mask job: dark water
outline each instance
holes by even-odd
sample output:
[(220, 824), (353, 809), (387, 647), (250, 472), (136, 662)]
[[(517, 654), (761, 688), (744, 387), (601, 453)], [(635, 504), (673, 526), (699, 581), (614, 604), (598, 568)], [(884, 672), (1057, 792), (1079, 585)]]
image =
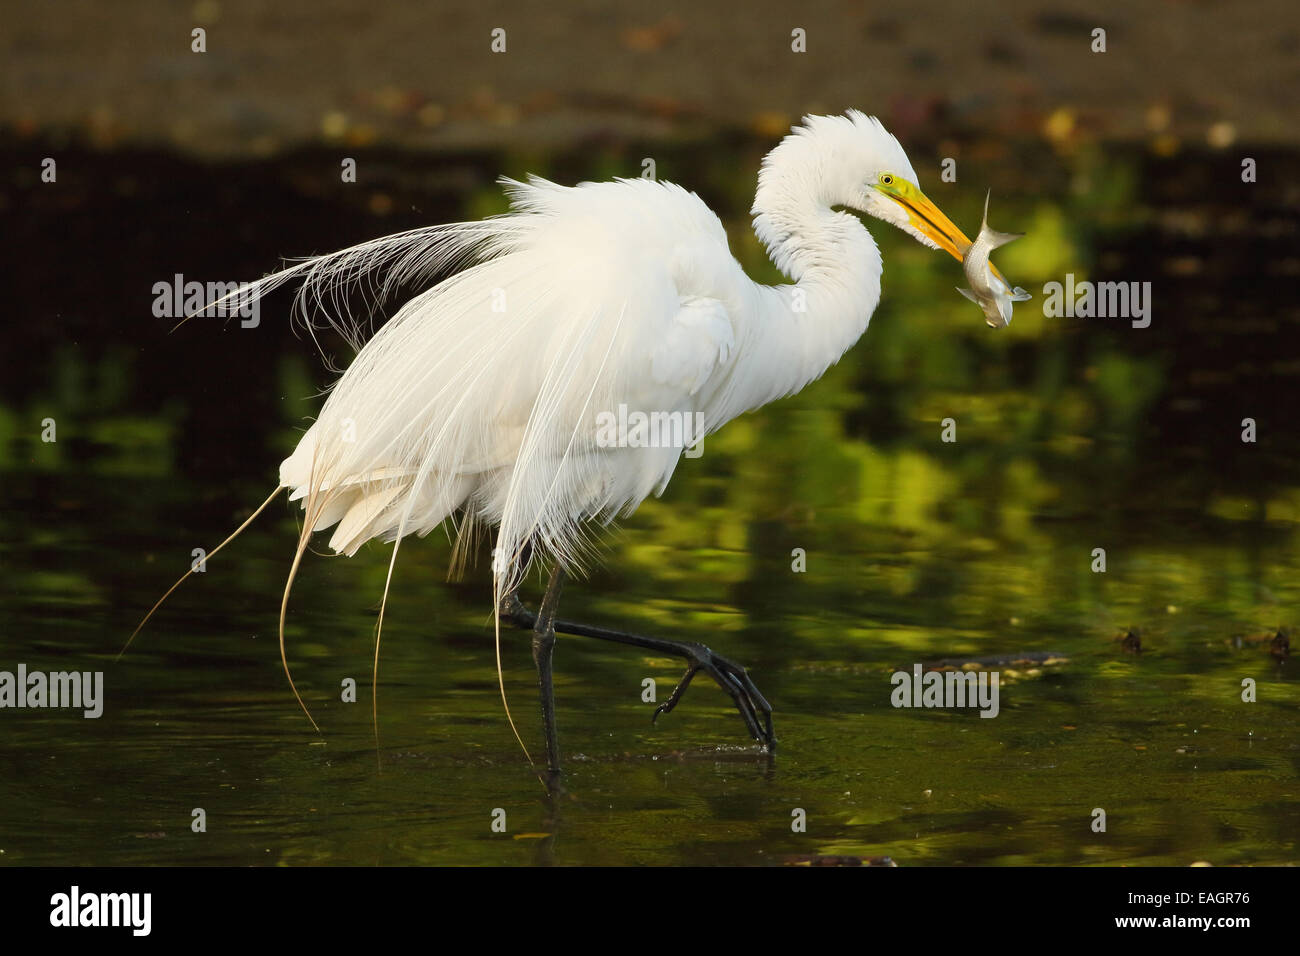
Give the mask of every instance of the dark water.
[[(402, 551), (384, 626), (377, 747), (370, 722), (371, 641), (389, 550), (373, 544), (352, 560), (309, 556), (295, 586), (286, 635), (295, 680), (322, 728), (316, 736), (289, 693), (276, 646), (277, 609), (296, 534), (295, 516), (280, 504), (171, 598), (121, 663), (112, 659), (140, 617), (202, 547), (211, 550), (264, 496), (329, 377), (310, 342), (292, 336), (283, 296), (265, 302), (257, 329), (197, 321), (173, 335), (151, 313), (152, 285), (175, 274), (227, 282), (261, 275), (283, 255), (308, 255), (421, 223), (479, 216), (501, 209), (491, 178), (533, 170), (565, 181), (639, 172), (639, 149), (602, 144), (564, 156), (363, 156), (363, 185), (339, 186), (335, 155), (301, 154), (272, 163), (213, 167), (154, 154), (63, 153), (57, 190), (16, 172), (0, 194), (12, 262), (0, 413), (0, 462), (6, 506), (0, 518), (0, 669), (104, 670), (107, 705), (98, 721), (58, 710), (0, 710), (0, 860), (14, 864), (773, 863), (832, 853), (924, 864), (1295, 863), (1300, 835), (1296, 664), (1271, 657), (1265, 637), (1297, 621), (1300, 460), (1293, 401), (1300, 378), (1297, 228), (1297, 157), (1259, 152), (1261, 182), (1240, 184), (1236, 155), (1153, 156), (1111, 147), (1058, 155), (1028, 143), (965, 165), (958, 185), (921, 173), (932, 199), (970, 229), (991, 184), (997, 226), (1031, 235), (998, 255), (1005, 272), (1037, 295), (997, 334), (955, 292), (957, 265), (874, 223), (886, 262), (884, 301), (859, 347), (805, 393), (732, 423), (607, 542), (605, 567), (566, 591), (565, 616), (704, 642), (746, 664), (775, 707), (780, 747), (773, 760), (749, 747), (727, 697), (703, 679), (653, 728), (641, 681), (655, 678), (661, 700), (681, 672), (679, 662), (563, 636), (557, 651), (557, 693), (569, 795), (549, 804), (512, 738), (497, 693), (485, 572), (446, 584), (449, 544), (437, 535)], [(729, 225), (733, 248), (755, 278), (773, 281), (745, 220), (761, 144), (738, 141), (658, 150), (659, 175), (697, 188)], [(1001, 664), (1000, 715), (890, 707), (890, 673), (940, 659), (1014, 658), (1047, 652), (1052, 664)], [(1043, 317), (1042, 284), (1075, 276), (1153, 282), (1153, 323)], [(513, 711), (532, 752), (541, 751), (527, 638), (510, 633), (501, 648)], [(42, 145), (7, 144), (5, 169), (38, 169)], [(345, 678), (358, 681), (358, 703), (339, 700)], [(933, 168), (924, 143), (911, 149), (917, 169)], [(958, 441), (940, 442), (940, 420), (952, 417)], [(1240, 441), (1245, 417), (1257, 420), (1258, 442)], [(39, 440), (45, 417), (57, 421), (57, 443)], [(1107, 572), (1091, 571), (1093, 548), (1106, 549)], [(191, 832), (191, 811), (206, 810), (207, 832)], [(1244, 678), (1257, 681), (1257, 703), (1242, 702)], [(1117, 639), (1140, 627), (1141, 654)], [(1092, 832), (1094, 808), (1107, 811), (1107, 832)], [(793, 549), (805, 549), (807, 571), (791, 571)], [(491, 831), (494, 810), (505, 810), (507, 833)], [(807, 832), (791, 831), (796, 808), (807, 812)]]

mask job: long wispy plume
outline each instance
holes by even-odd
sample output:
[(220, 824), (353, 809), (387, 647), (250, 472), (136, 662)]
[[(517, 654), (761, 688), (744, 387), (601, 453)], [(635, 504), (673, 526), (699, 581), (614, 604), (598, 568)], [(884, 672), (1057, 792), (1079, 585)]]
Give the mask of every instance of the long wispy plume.
[[(640, 451), (637, 468), (618, 468), (619, 450), (597, 447), (596, 416), (626, 403), (654, 409), (680, 390), (628, 392), (628, 384), (663, 338), (662, 320), (680, 308), (679, 293), (666, 273), (644, 269), (644, 253), (621, 232), (640, 219), (663, 232), (662, 197), (667, 186), (635, 180), (567, 188), (534, 178), (527, 183), (504, 180), (513, 212), (487, 220), (412, 230), (297, 263), (240, 290), (249, 302), (293, 280), (302, 282), (294, 301), (294, 316), (312, 333), (331, 328), (358, 351), (332, 387), (318, 417), (280, 468), (280, 483), (304, 509), (304, 522), (282, 602), (281, 645), (292, 583), (313, 533), (333, 526), (329, 545), (340, 554), (353, 554), (368, 540), (397, 541), (447, 524), (457, 537), (452, 570), (463, 563), (477, 529), (496, 526), (493, 554), (494, 633), (503, 703), (499, 610), (502, 600), (520, 585), (533, 559), (581, 572), (593, 550), (592, 532), (664, 485), (681, 450)], [(372, 330), (379, 305), (408, 289), (423, 287), (386, 324)], [(394, 547), (381, 601), (372, 681), (377, 689), (379, 640), (397, 555)]]

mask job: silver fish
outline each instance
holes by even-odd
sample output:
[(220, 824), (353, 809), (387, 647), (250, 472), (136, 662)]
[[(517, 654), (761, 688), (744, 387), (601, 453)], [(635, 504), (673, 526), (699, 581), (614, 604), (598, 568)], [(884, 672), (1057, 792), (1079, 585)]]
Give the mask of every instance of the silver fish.
[(990, 264), (990, 255), (996, 249), (1022, 236), (1024, 234), (1002, 233), (990, 229), (987, 222), (987, 214), (990, 191), (986, 196), (983, 220), (977, 237), (963, 256), (963, 269), (971, 289), (957, 289), (964, 296), (979, 305), (984, 313), (986, 324), (994, 328), (1003, 328), (1010, 324), (1012, 313), (1011, 303), (1030, 299), (1031, 295), (1021, 287), (1010, 289), (1000, 277), (993, 274)]

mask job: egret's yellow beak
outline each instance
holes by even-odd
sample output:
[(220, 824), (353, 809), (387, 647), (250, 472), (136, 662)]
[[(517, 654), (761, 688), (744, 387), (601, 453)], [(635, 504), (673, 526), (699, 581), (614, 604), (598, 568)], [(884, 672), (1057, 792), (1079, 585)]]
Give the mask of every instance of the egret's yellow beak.
[[(890, 175), (888, 184), (881, 180), (875, 187), (901, 206), (906, 213), (911, 226), (931, 240), (941, 249), (962, 262), (972, 243), (968, 238), (918, 187), (902, 178)], [(1009, 290), (1011, 286), (990, 260), (989, 267), (993, 273)]]
[(901, 206), (907, 215), (909, 224), (959, 261), (963, 259), (972, 241), (927, 197), (915, 185), (900, 177), (890, 176), (888, 184), (882, 180), (876, 188)]

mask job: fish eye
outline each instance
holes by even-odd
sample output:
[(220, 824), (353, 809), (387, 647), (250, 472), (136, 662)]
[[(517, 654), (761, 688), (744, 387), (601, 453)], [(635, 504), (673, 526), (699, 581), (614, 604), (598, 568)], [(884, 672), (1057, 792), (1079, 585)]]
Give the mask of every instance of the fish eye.
[(885, 173), (880, 176), (880, 182), (882, 185), (889, 186), (894, 184), (894, 178), (892, 174)]

